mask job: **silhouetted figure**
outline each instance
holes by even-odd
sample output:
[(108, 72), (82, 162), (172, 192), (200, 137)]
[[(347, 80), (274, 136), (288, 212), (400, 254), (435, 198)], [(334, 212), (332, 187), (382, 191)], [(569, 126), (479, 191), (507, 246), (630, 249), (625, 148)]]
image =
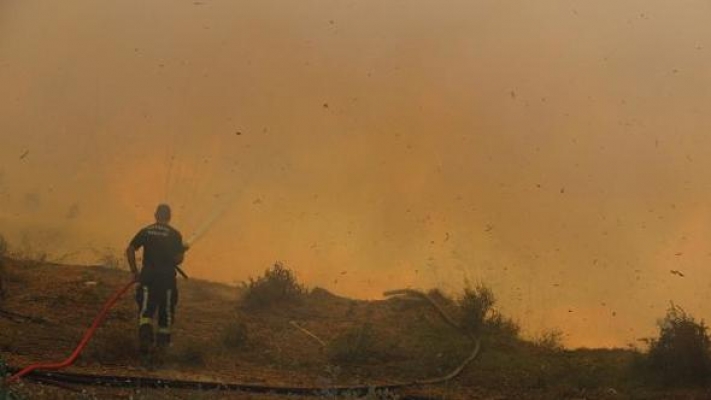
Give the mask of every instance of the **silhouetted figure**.
[[(165, 204), (160, 204), (155, 211), (155, 223), (140, 230), (131, 241), (126, 251), (128, 262), (135, 279), (139, 284), (136, 294), (136, 299), (139, 309), (139, 347), (142, 357), (147, 356), (154, 342), (158, 348), (166, 348), (171, 342), (171, 327), (174, 320), (175, 307), (178, 300), (178, 292), (176, 284), (176, 269), (182, 262), (187, 248), (183, 243), (181, 233), (169, 225), (171, 217), (171, 208)], [(139, 273), (136, 264), (136, 251), (143, 247), (142, 267)], [(157, 331), (154, 337), (154, 316), (158, 312)]]

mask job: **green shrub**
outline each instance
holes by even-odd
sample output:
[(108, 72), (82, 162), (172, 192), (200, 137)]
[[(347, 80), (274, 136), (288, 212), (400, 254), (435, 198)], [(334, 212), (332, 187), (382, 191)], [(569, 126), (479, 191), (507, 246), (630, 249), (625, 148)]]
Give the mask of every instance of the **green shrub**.
[(307, 291), (304, 286), (298, 283), (295, 274), (281, 263), (277, 261), (272, 268), (265, 271), (264, 275), (255, 279), (250, 278), (242, 298), (242, 307), (250, 310), (267, 308), (276, 305), (282, 305), (288, 303), (300, 302)]
[(658, 339), (652, 339), (646, 362), (652, 379), (664, 386), (702, 386), (708, 384), (711, 373), (711, 360), (709, 356), (710, 341), (704, 321), (696, 322), (694, 318), (678, 306), (671, 304), (664, 319), (659, 322), (660, 335)]

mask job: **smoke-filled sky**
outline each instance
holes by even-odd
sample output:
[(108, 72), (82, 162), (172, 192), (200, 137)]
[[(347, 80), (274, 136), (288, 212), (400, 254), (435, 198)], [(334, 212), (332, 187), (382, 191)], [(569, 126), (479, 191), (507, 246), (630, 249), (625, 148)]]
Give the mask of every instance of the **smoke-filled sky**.
[(155, 204), (165, 200), (174, 206), (174, 224), (188, 237), (214, 217), (218, 219), (190, 251), (184, 268), (194, 277), (227, 282), (243, 281), (282, 259), (307, 284), (358, 298), (379, 298), (382, 291), (406, 286), (457, 291), (467, 282), (491, 285), (505, 314), (515, 317), (533, 335), (547, 329), (561, 329), (569, 346), (623, 346), (655, 332), (655, 324), (672, 300), (700, 319), (711, 316), (711, 184), (708, 173), (711, 167), (711, 3), (705, 1), (585, 0), (388, 0), (135, 0), (100, 2), (85, 0), (0, 0), (0, 230), (18, 252), (47, 252), (54, 260), (90, 260), (121, 252), (137, 229), (151, 222)]

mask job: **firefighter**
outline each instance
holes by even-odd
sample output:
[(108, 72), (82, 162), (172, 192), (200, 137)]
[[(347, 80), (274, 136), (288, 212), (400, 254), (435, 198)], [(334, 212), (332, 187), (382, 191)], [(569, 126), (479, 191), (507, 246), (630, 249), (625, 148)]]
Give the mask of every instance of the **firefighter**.
[[(170, 225), (171, 215), (171, 208), (166, 204), (159, 204), (155, 212), (155, 223), (140, 230), (131, 241), (126, 251), (128, 262), (135, 279), (138, 284), (136, 295), (139, 311), (139, 349), (142, 357), (146, 357), (154, 345), (160, 349), (166, 348), (171, 343), (171, 327), (174, 321), (174, 313), (178, 298), (178, 293), (176, 283), (176, 271), (183, 260), (187, 246), (183, 244), (181, 233)], [(139, 273), (136, 263), (136, 252), (143, 247), (142, 267)], [(158, 316), (156, 333), (154, 331), (154, 317), (157, 311)]]

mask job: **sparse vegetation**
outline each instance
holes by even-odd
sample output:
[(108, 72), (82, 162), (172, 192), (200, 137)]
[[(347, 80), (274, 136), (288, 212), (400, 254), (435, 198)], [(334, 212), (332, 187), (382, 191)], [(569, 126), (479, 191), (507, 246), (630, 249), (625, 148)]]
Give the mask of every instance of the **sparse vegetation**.
[(563, 332), (557, 329), (553, 329), (551, 330), (546, 330), (539, 334), (533, 341), (536, 346), (542, 349), (549, 351), (553, 351), (555, 352), (564, 350), (563, 341)]
[(272, 268), (266, 270), (263, 276), (254, 279), (250, 278), (249, 282), (246, 284), (241, 303), (242, 307), (249, 310), (261, 309), (283, 304), (300, 302), (307, 291), (304, 286), (298, 283), (294, 272), (285, 266), (280, 262), (276, 262)]
[(5, 271), (5, 262), (4, 258), (7, 251), (7, 243), (4, 237), (0, 234), (0, 300), (5, 297), (4, 279)]
[(0, 234), (0, 259), (4, 257), (6, 254), (8, 250), (8, 243), (4, 236)]
[(86, 360), (94, 361), (105, 364), (123, 363), (135, 359), (138, 353), (137, 346), (136, 333), (132, 325), (130, 328), (122, 324), (113, 326), (108, 325), (99, 331), (96, 338), (90, 343), (88, 349), (83, 353)]
[(711, 375), (711, 360), (709, 353), (711, 343), (707, 332), (708, 328), (703, 321), (698, 322), (677, 305), (671, 304), (664, 318), (658, 323), (660, 331), (659, 339), (651, 339), (649, 352), (645, 362), (650, 378), (664, 386), (674, 386), (678, 387), (693, 386), (707, 386)]
[(247, 345), (248, 341), (248, 329), (246, 324), (242, 321), (234, 320), (230, 321), (224, 329), (223, 336), (223, 343), (227, 348), (232, 349), (238, 349), (243, 348)]
[(21, 262), (26, 267), (34, 267), (46, 263), (49, 255), (44, 251), (35, 249), (26, 235), (23, 235), (19, 247), (13, 246), (12, 250), (8, 248), (6, 256)]
[(180, 345), (172, 355), (175, 360), (176, 361), (182, 364), (186, 364), (190, 366), (204, 366), (206, 359), (206, 345), (193, 339), (188, 339)]
[(24, 398), (5, 384), (5, 379), (9, 374), (6, 362), (1, 356), (0, 358), (0, 400), (21, 400)]
[[(234, 310), (235, 288), (195, 280), (188, 283), (177, 323), (174, 345), (164, 353), (157, 352), (162, 370), (204, 374), (206, 379), (216, 371), (224, 371), (224, 379), (260, 379), (265, 384), (295, 384), (317, 376), (322, 387), (354, 385), (433, 378), (447, 375), (461, 364), (473, 349), (471, 340), (444, 322), (430, 304), (415, 297), (384, 301), (349, 300), (317, 289), (308, 296), (292, 274), (272, 271), (287, 268), (280, 266), (251, 283), (280, 282), (297, 287), (298, 299), (304, 299), (296, 306), (267, 308), (265, 313)], [(448, 295), (434, 289), (427, 294), (448, 315), (482, 339), (480, 356), (449, 386), (433, 386), (432, 397), (457, 399), (472, 398), (475, 390), (515, 398), (694, 398), (667, 395), (676, 391), (699, 393), (708, 389), (688, 387), (704, 384), (710, 372), (705, 354), (710, 349), (705, 326), (674, 306), (660, 326), (661, 335), (650, 342), (650, 352), (644, 353), (621, 349), (563, 350), (560, 331), (546, 331), (530, 340), (520, 339), (518, 325), (498, 310), (494, 293), (481, 284), (472, 289)], [(11, 297), (9, 306), (19, 305), (16, 311), (44, 315), (51, 310), (73, 310), (64, 323), (45, 327), (28, 322), (0, 319), (0, 351), (14, 363), (26, 356), (39, 358), (45, 352), (57, 356), (63, 354), (62, 346), (71, 346), (96, 312), (97, 304), (105, 299), (109, 291), (124, 280), (125, 275), (119, 271), (102, 268), (79, 268), (46, 264), (28, 272), (24, 263), (11, 260), (7, 265), (9, 275), (41, 277), (25, 281), (29, 291), (40, 294), (21, 304)], [(89, 344), (78, 367), (89, 372), (102, 372), (104, 365), (136, 366), (140, 362), (136, 350), (135, 305), (130, 298), (120, 303)], [(55, 389), (29, 383), (25, 386), (12, 386), (13, 391), (29, 398), (59, 398), (34, 396), (39, 391)], [(395, 399), (400, 392), (374, 392), (366, 395), (361, 392), (352, 394), (352, 398)], [(293, 320), (327, 342), (325, 347), (318, 346), (301, 331), (290, 325)], [(99, 393), (96, 398), (106, 398), (113, 389), (99, 389)], [(653, 387), (648, 379), (668, 385), (682, 388)], [(325, 363), (331, 366), (329, 375), (321, 380)], [(261, 297), (269, 305), (276, 304), (272, 297)], [(630, 368), (637, 359), (644, 370)], [(336, 398), (336, 393), (323, 393), (323, 398)], [(349, 398), (349, 393), (339, 393), (337, 398)], [(143, 398), (153, 398), (154, 392), (146, 392)], [(250, 372), (238, 376), (237, 370)]]
[(380, 361), (387, 357), (385, 350), (376, 337), (373, 326), (368, 323), (353, 328), (338, 336), (328, 344), (327, 349), (329, 360), (335, 363), (360, 364), (376, 361)]
[(101, 254), (99, 258), (99, 264), (107, 268), (118, 269), (124, 269), (125, 261), (123, 255), (111, 248), (106, 248)]

